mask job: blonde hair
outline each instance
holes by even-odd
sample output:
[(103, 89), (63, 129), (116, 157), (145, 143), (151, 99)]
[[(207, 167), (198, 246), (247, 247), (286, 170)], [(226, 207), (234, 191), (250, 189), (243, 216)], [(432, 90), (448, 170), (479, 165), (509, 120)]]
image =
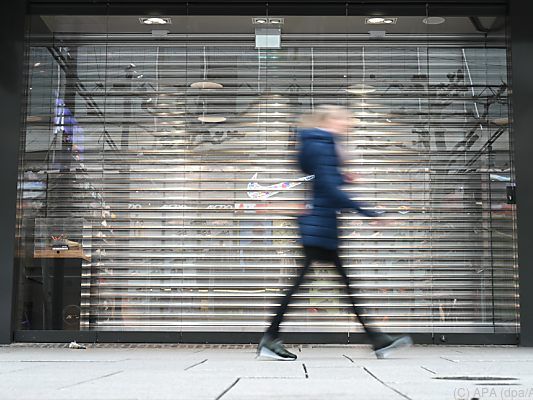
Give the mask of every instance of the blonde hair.
[[(316, 127), (321, 128), (326, 124), (329, 119), (340, 118), (353, 119), (354, 121), (360, 121), (356, 118), (353, 118), (349, 111), (345, 108), (334, 105), (322, 105), (317, 107), (314, 111), (305, 115), (301, 118), (300, 125), (301, 128), (314, 128)], [(340, 164), (344, 164), (348, 158), (347, 154), (337, 141), (335, 144), (336, 152), (338, 156)]]
[(335, 117), (342, 117), (351, 118), (350, 113), (344, 108), (340, 106), (334, 105), (322, 105), (315, 108), (315, 110), (310, 113), (305, 114), (301, 117), (299, 126), (303, 128), (307, 128), (318, 127), (322, 126), (326, 121)]

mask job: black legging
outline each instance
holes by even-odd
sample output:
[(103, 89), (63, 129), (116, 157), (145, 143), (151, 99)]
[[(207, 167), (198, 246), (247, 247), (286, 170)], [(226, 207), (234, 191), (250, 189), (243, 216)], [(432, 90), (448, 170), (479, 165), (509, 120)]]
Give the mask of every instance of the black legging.
[(382, 342), (387, 340), (387, 336), (368, 326), (367, 322), (363, 316), (362, 309), (356, 305), (350, 284), (350, 280), (346, 273), (346, 271), (342, 264), (337, 251), (325, 249), (317, 247), (304, 246), (304, 256), (305, 254), (304, 264), (294, 284), (288, 291), (279, 307), (275, 316), (265, 334), (275, 338), (279, 335), (279, 327), (282, 322), (292, 297), (304, 280), (313, 262), (317, 261), (332, 262), (335, 266), (342, 279), (350, 298), (351, 307), (353, 312), (363, 327), (371, 342), (375, 346), (380, 346)]

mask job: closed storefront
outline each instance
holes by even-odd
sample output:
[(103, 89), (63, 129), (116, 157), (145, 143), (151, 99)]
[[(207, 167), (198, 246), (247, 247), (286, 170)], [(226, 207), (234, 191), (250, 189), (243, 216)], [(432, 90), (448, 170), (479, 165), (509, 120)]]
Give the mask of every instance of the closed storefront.
[[(384, 330), (438, 336), (453, 334), (483, 334), (490, 343), (499, 334), (519, 334), (518, 276), (513, 139), (510, 121), (511, 88), (506, 14), (480, 8), (475, 15), (446, 14), (427, 5), (425, 15), (371, 16), (352, 9), (338, 16), (268, 14), (215, 16), (209, 15), (31, 15), (25, 69), (24, 121), (18, 179), (16, 329), (22, 336), (27, 331), (160, 332), (201, 334), (215, 342), (219, 332), (252, 334), (262, 332), (302, 262), (296, 216), (305, 213), (314, 176), (299, 171), (297, 132), (300, 118), (322, 104), (339, 105), (350, 112), (357, 126), (341, 138), (346, 171), (358, 179), (344, 189), (380, 216), (377, 221), (349, 211), (341, 212), (341, 257), (352, 278), (356, 294), (372, 325)], [(331, 266), (317, 264), (299, 291), (282, 328), (303, 339), (308, 334), (350, 335), (362, 331), (350, 313), (342, 282)]]

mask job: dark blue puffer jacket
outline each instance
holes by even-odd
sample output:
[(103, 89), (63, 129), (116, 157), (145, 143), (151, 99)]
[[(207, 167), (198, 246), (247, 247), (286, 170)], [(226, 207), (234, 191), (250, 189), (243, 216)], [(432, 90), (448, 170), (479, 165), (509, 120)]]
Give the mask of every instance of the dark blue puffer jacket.
[(317, 128), (299, 130), (298, 134), (300, 146), (299, 157), (299, 163), (301, 168), (306, 174), (315, 175), (313, 182), (313, 190), (312, 209), (307, 213), (299, 217), (299, 226), (303, 246), (313, 246), (333, 250), (339, 247), (337, 213), (343, 209), (349, 209), (356, 210), (370, 218), (378, 215), (370, 210), (364, 210), (358, 202), (350, 199), (346, 193), (341, 190), (341, 186), (346, 183), (339, 169), (339, 158), (335, 146), (333, 133)]

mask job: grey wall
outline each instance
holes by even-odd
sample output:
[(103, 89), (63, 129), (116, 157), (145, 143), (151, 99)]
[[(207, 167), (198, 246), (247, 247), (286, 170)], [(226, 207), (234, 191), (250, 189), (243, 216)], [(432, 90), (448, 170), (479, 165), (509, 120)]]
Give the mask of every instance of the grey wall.
[(531, 17), (533, 13), (533, 2), (521, 0), (510, 0), (510, 20), (513, 103), (513, 126), (515, 142), (515, 162), (517, 179), (518, 229), (518, 237), (521, 327), (520, 344), (524, 346), (533, 346), (533, 198), (533, 175), (531, 159), (533, 154), (533, 78), (531, 72), (533, 68), (533, 31), (531, 27)]
[(3, 6), (2, 21), (0, 25), (0, 53), (2, 57), (0, 64), (0, 175), (1, 179), (0, 190), (0, 283), (0, 343), (10, 343), (12, 338), (12, 317), (14, 290), (14, 262), (15, 226), (18, 152), (21, 127), (21, 102), (23, 90), (23, 75), (24, 33), (26, 6), (26, 1), (18, 0)]

